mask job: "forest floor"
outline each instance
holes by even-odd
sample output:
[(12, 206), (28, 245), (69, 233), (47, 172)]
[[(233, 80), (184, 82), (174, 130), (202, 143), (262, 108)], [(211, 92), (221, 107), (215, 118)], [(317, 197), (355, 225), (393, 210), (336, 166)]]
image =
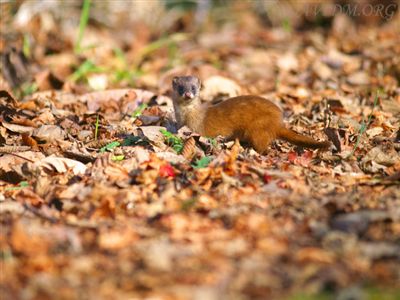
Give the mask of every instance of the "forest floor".
[[(2, 72), (0, 98), (0, 295), (5, 299), (314, 299), (400, 299), (400, 87), (400, 27), (397, 19), (380, 26), (357, 26), (348, 18), (336, 18), (330, 28), (313, 28), (301, 31), (288, 27), (273, 29), (250, 23), (194, 33), (171, 33), (154, 41), (150, 28), (137, 26), (134, 38), (90, 25), (86, 28), (84, 42), (97, 46), (76, 48), (70, 34), (57, 27), (49, 14), (33, 22), (14, 46), (1, 36)], [(279, 105), (284, 113), (286, 126), (319, 140), (330, 140), (334, 146), (326, 152), (303, 149), (281, 141), (274, 142), (267, 154), (262, 155), (239, 143), (201, 137), (185, 127), (176, 132), (170, 89), (172, 77), (191, 73), (202, 78), (204, 100), (251, 93), (264, 96)], [(46, 20), (55, 26), (46, 29)]]

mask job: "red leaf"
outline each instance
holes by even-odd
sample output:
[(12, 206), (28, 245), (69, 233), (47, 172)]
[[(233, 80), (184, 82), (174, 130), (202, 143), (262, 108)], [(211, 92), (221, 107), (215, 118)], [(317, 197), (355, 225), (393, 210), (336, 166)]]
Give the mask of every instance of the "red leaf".
[(267, 184), (271, 181), (272, 177), (272, 176), (267, 173), (264, 173), (263, 179), (266, 184)]
[(292, 163), (294, 163), (297, 157), (297, 153), (294, 151), (292, 151), (288, 153), (288, 160)]
[(170, 164), (164, 164), (166, 165), (162, 165), (159, 170), (159, 175), (162, 177), (170, 177), (174, 178), (175, 176), (175, 172), (173, 168)]

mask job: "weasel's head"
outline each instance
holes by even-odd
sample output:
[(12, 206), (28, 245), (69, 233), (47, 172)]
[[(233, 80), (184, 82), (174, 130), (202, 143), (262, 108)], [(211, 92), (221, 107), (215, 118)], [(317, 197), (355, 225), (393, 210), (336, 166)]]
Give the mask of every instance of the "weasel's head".
[(194, 76), (179, 76), (174, 78), (172, 82), (173, 93), (173, 97), (174, 101), (176, 101), (180, 104), (188, 104), (192, 102), (197, 99), (198, 99), (200, 91), (201, 84), (200, 79)]

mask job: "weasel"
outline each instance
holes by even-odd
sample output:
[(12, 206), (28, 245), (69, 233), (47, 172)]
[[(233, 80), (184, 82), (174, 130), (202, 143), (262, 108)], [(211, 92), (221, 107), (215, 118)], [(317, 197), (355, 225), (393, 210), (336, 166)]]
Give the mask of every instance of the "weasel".
[(172, 95), (176, 118), (179, 126), (187, 126), (193, 131), (207, 137), (215, 137), (219, 135), (232, 139), (238, 138), (241, 141), (249, 143), (258, 153), (262, 154), (266, 152), (269, 145), (274, 139), (283, 139), (301, 147), (316, 149), (328, 149), (331, 144), (327, 141), (319, 142), (309, 137), (299, 134), (292, 130), (284, 127), (281, 109), (270, 101), (260, 96), (250, 95), (234, 97), (226, 100), (215, 105), (206, 104), (202, 104), (199, 96), (201, 84), (200, 79), (194, 76), (182, 76), (180, 77), (175, 77), (172, 82), (173, 95)]

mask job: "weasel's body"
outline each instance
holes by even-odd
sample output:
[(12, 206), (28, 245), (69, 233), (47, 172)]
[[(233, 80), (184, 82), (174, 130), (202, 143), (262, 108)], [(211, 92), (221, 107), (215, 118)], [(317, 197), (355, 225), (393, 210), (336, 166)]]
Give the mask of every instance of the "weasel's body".
[(282, 119), (282, 112), (275, 104), (264, 98), (252, 95), (233, 97), (215, 105), (202, 105), (199, 97), (200, 83), (199, 79), (193, 76), (186, 76), (184, 77), (176, 77), (173, 81), (173, 96), (176, 118), (180, 126), (186, 125), (192, 130), (206, 137), (214, 137), (220, 135), (229, 138), (239, 138), (239, 140), (250, 143), (257, 152), (262, 153), (266, 152), (269, 145), (274, 139), (283, 139), (299, 146), (310, 148), (321, 148), (325, 149), (330, 146), (330, 142), (319, 142), (309, 137), (301, 135), (289, 129), (285, 128)]

